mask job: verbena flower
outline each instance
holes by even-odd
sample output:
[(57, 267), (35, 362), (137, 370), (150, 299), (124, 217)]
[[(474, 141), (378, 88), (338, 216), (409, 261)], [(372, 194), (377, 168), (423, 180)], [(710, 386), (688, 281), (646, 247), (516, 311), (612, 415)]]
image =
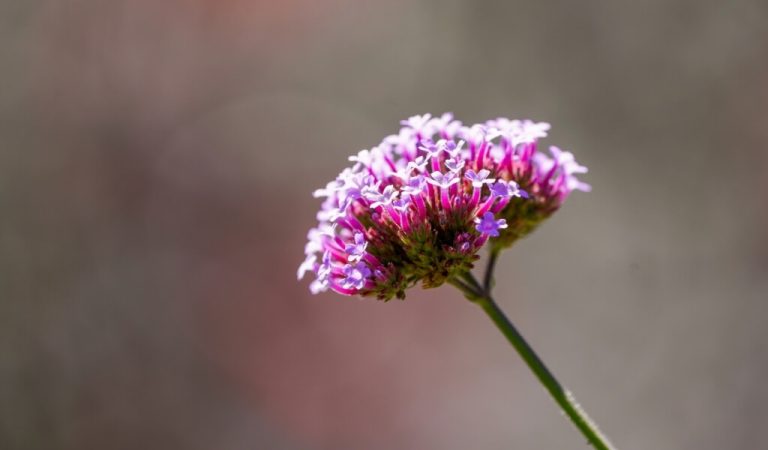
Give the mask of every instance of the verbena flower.
[(305, 249), (306, 259), (299, 267), (298, 278), (312, 271), (316, 278), (309, 288), (315, 293), (330, 289), (346, 295), (374, 296), (380, 299), (404, 298), (406, 289), (420, 282), (426, 287), (437, 287), (450, 278), (469, 270), (487, 241), (496, 251), (506, 247), (530, 232), (560, 207), (573, 190), (589, 191), (590, 187), (575, 176), (587, 172), (587, 168), (578, 164), (571, 153), (550, 146), (550, 156), (538, 151), (538, 140), (547, 136), (550, 124), (501, 118), (466, 127), (447, 113), (436, 119), (427, 114), (406, 119), (398, 134), (386, 137), (378, 146), (364, 150), (349, 158), (353, 165), (313, 195), (325, 199), (317, 216), (319, 225), (310, 231)]

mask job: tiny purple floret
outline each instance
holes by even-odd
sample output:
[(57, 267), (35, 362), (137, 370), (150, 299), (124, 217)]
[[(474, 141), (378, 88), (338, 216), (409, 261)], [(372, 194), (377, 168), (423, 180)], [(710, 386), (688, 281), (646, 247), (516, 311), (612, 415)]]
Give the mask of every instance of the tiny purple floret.
[(490, 186), (491, 192), (493, 196), (504, 198), (517, 197), (521, 197), (528, 198), (528, 194), (524, 191), (520, 189), (518, 184), (514, 181), (510, 181), (498, 180), (494, 184)]
[(341, 280), (341, 286), (347, 289), (362, 289), (365, 285), (367, 278), (371, 276), (371, 271), (364, 262), (356, 262), (358, 263), (345, 265), (343, 269), (344, 276)]
[(482, 187), (483, 184), (491, 184), (496, 180), (493, 178), (488, 178), (490, 171), (486, 169), (483, 169), (476, 173), (473, 170), (469, 169), (465, 173), (465, 178), (469, 179), (472, 183), (472, 186), (478, 188)]
[(348, 243), (345, 248), (345, 252), (347, 253), (349, 261), (358, 261), (364, 256), (368, 243), (366, 239), (364, 234), (359, 232), (354, 234), (354, 243)]
[(492, 212), (486, 212), (482, 218), (476, 218), (475, 221), (476, 225), (476, 229), (481, 233), (487, 234), (492, 237), (496, 237), (499, 236), (499, 229), (507, 228), (507, 224), (505, 219), (496, 220)]
[(449, 172), (445, 174), (436, 171), (431, 173), (431, 178), (426, 179), (427, 182), (433, 185), (446, 189), (455, 184), (459, 182), (460, 180), (453, 172)]

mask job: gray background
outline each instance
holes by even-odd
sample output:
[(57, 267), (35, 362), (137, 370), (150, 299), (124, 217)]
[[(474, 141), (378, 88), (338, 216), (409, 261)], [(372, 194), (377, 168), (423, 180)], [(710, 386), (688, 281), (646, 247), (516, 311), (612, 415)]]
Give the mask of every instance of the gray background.
[(757, 1), (322, 1), (170, 0), (49, 1), (5, 0), (0, 10), (0, 449), (578, 449), (586, 446), (481, 311), (448, 288), (410, 291), (406, 302), (381, 303), (326, 294), (313, 298), (294, 276), (318, 202), (309, 194), (343, 169), (347, 155), (376, 144), (410, 114), (451, 111), (467, 124), (501, 116), (548, 120), (554, 127), (548, 142), (573, 151), (590, 169), (591, 194), (577, 194), (540, 230), (502, 256), (496, 297), (531, 342), (621, 449), (730, 449), (767, 447), (768, 299), (768, 3)]

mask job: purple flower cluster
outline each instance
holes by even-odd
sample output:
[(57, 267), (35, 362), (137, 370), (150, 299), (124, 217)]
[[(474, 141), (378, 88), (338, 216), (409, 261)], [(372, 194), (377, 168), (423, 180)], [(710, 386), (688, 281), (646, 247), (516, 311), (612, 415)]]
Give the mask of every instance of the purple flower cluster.
[(549, 124), (501, 118), (466, 127), (447, 113), (440, 117), (414, 116), (403, 122), (399, 134), (386, 137), (379, 145), (349, 158), (352, 164), (324, 188), (316, 190), (314, 195), (325, 199), (317, 216), (319, 224), (309, 232), (305, 250), (306, 258), (299, 268), (297, 277), (302, 278), (306, 272), (313, 272), (316, 278), (309, 287), (314, 294), (329, 289), (348, 295), (376, 296), (381, 299), (403, 298), (408, 287), (420, 282), (426, 287), (434, 287), (471, 268), (480, 248), (491, 238), (490, 245), (499, 248), (506, 247), (527, 234), (559, 208), (573, 190), (588, 191), (591, 187), (575, 178), (588, 170), (575, 161), (573, 154), (550, 146), (550, 157), (538, 151), (536, 142), (547, 135)]

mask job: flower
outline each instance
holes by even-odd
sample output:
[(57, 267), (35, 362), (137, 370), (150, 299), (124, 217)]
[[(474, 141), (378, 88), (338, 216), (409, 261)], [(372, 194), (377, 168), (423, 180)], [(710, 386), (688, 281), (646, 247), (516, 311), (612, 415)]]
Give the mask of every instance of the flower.
[(388, 185), (381, 194), (374, 190), (370, 190), (369, 194), (366, 198), (369, 200), (374, 200), (371, 204), (371, 208), (376, 208), (380, 206), (384, 206), (392, 204), (395, 200), (399, 194), (393, 185)]
[(343, 267), (343, 277), (341, 280), (341, 285), (346, 289), (354, 289), (359, 290), (363, 288), (369, 279), (367, 278), (371, 275), (371, 271), (365, 263), (358, 262), (354, 264), (348, 264)]
[(429, 123), (431, 118), (431, 114), (425, 114), (423, 115), (415, 115), (406, 120), (402, 120), (401, 123), (404, 127), (409, 127), (414, 130), (419, 131), (425, 128)]
[(486, 169), (483, 169), (476, 173), (473, 170), (469, 169), (465, 173), (465, 178), (471, 181), (473, 187), (480, 188), (485, 184), (494, 183), (495, 179), (487, 177), (490, 175), (490, 171)]
[(587, 191), (591, 188), (576, 177), (587, 172), (587, 168), (577, 163), (573, 154), (555, 147), (549, 147), (550, 157), (538, 151), (538, 140), (547, 136), (550, 124), (500, 118), (467, 127), (447, 113), (437, 117), (418, 115), (403, 121), (400, 132), (386, 137), (378, 146), (360, 151), (349, 159), (352, 164), (324, 187), (315, 191), (313, 196), (325, 199), (317, 216), (319, 225), (309, 231), (304, 260), (296, 271), (299, 279), (311, 272), (316, 276), (309, 289), (314, 293), (330, 289), (346, 295), (372, 296), (384, 300), (404, 298), (406, 289), (418, 283), (426, 287), (436, 287), (471, 268), (480, 250), (487, 244), (495, 249), (505, 248), (529, 233), (559, 208), (574, 190)]
[(520, 190), (518, 184), (512, 180), (508, 181), (500, 180), (494, 183), (490, 188), (492, 196), (497, 197), (505, 198), (516, 197), (528, 197), (527, 192)]
[[(424, 171), (426, 166), (428, 163), (428, 158), (422, 156), (418, 156), (413, 160), (408, 162), (405, 171), (405, 172), (409, 178), (414, 169), (422, 173)], [(400, 177), (406, 179), (408, 178)]]
[(412, 178), (405, 184), (401, 188), (401, 192), (405, 194), (412, 195), (418, 195), (423, 191), (426, 184), (425, 178), (422, 174)]
[(482, 218), (475, 218), (476, 228), (480, 233), (488, 234), (490, 236), (495, 237), (499, 236), (499, 229), (504, 229), (508, 227), (505, 219), (495, 220), (493, 213), (489, 212), (485, 212)]
[(427, 182), (435, 186), (445, 189), (449, 188), (451, 186), (460, 182), (460, 178), (456, 177), (454, 172), (449, 172), (444, 174), (438, 171), (436, 171), (431, 173), (430, 178), (427, 178)]
[(432, 159), (439, 158), (441, 153), (445, 150), (445, 146), (439, 145), (430, 142), (425, 145), (420, 145), (418, 148), (426, 153), (426, 159)]
[(354, 235), (354, 243), (347, 243), (345, 247), (345, 252), (347, 253), (349, 261), (356, 261), (360, 260), (365, 253), (368, 243), (363, 233), (357, 231)]
[(457, 156), (447, 160), (444, 163), (447, 168), (453, 173), (457, 173), (461, 171), (461, 170), (465, 165), (465, 161)]

